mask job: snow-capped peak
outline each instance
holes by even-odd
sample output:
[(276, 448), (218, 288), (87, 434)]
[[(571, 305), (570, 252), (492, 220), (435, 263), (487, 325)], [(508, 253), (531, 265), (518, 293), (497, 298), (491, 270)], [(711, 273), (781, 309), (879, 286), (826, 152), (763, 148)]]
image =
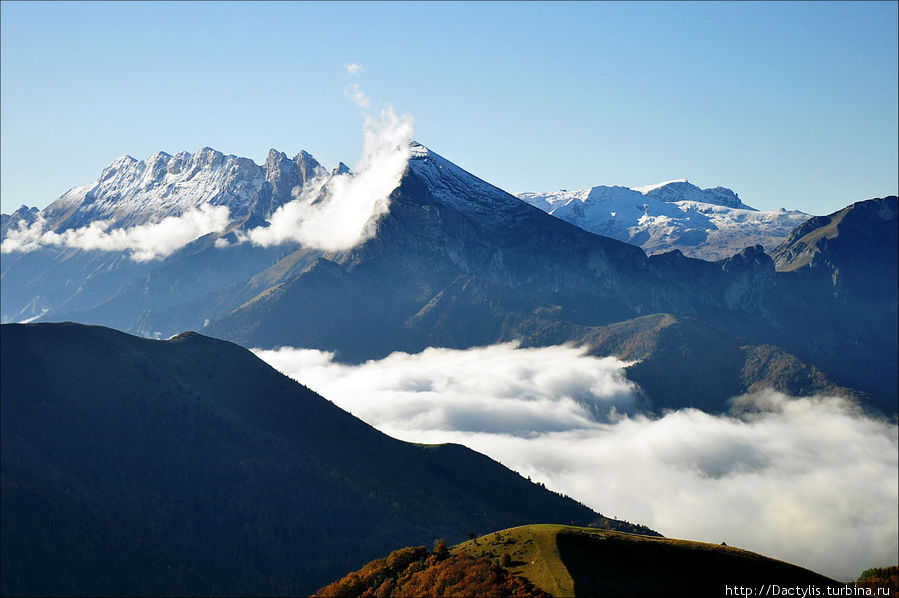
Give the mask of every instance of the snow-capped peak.
[(684, 179), (680, 179), (642, 187), (598, 186), (588, 189), (547, 193), (520, 193), (519, 198), (561, 219), (589, 231), (638, 245), (651, 254), (678, 249), (688, 256), (706, 259), (719, 259), (732, 255), (747, 246), (759, 244), (769, 250), (785, 239), (794, 228), (810, 217), (806, 213), (782, 211), (761, 212), (743, 203), (735, 192), (725, 187), (702, 189)]
[(117, 158), (104, 169), (98, 179), (87, 185), (73, 188), (45, 209), (42, 214), (53, 229), (58, 230), (84, 226), (96, 220), (113, 220), (113, 227), (138, 225), (182, 214), (205, 204), (228, 207), (233, 219), (243, 219), (252, 214), (265, 220), (277, 207), (292, 199), (292, 190), (316, 176), (328, 173), (310, 154), (302, 151), (292, 160), (273, 149), (262, 167), (249, 159), (225, 154), (207, 146), (192, 154), (183, 151), (173, 155), (161, 150), (141, 161), (127, 155)]
[(508, 220), (522, 215), (521, 205), (515, 197), (481, 179), (419, 143), (412, 140), (410, 147), (409, 171), (425, 181), (432, 197), (458, 210), (486, 221), (494, 222)]
[(675, 183), (688, 183), (687, 179), (676, 179), (659, 183), (653, 185), (649, 185), (636, 187), (632, 189), (645, 195), (651, 191)]
[(423, 159), (428, 157), (429, 153), (429, 149), (423, 145), (416, 141), (412, 140), (409, 145), (410, 145), (410, 159)]
[(690, 201), (705, 203), (739, 209), (755, 209), (743, 203), (735, 192), (730, 189), (720, 186), (712, 188), (702, 189), (684, 179), (635, 189), (648, 197), (653, 197), (667, 202)]

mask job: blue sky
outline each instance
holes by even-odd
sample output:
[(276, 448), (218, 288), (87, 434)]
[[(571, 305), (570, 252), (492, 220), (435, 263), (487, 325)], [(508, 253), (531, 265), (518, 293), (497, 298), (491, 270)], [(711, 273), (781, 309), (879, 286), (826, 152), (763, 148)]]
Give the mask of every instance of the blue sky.
[(361, 149), (361, 114), (344, 95), (346, 63), (356, 62), (364, 68), (357, 81), (376, 104), (388, 102), (416, 119), (416, 139), (471, 172), (511, 192), (582, 188), (600, 184), (643, 185), (681, 177), (704, 187), (727, 186), (761, 210), (785, 207), (822, 215), (859, 200), (898, 192), (897, 2), (857, 3), (286, 3), (3, 3), (0, 24), (0, 196), (5, 214), (24, 203), (44, 207), (70, 187), (92, 181), (114, 157), (129, 154), (141, 160), (161, 149), (170, 153), (207, 146), (262, 162), (271, 146), (292, 155), (304, 148), (330, 168), (341, 160), (353, 165)]

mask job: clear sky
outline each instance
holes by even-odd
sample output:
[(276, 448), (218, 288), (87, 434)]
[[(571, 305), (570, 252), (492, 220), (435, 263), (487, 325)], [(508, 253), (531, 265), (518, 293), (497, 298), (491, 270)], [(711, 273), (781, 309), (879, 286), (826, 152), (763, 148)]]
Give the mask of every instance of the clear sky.
[(344, 97), (347, 63), (360, 63), (359, 85), (377, 103), (387, 102), (416, 119), (416, 139), (475, 174), (511, 192), (585, 188), (600, 184), (638, 186), (683, 177), (703, 187), (726, 186), (736, 190), (744, 201), (760, 209), (789, 208), (824, 215), (857, 200), (897, 193), (899, 76), (896, 2), (853, 3), (476, 3), (238, 3), (49, 3), (3, 2), (0, 18), (0, 181), (3, 213), (25, 204), (44, 207), (69, 188), (92, 181), (117, 156), (128, 154), (142, 160), (157, 151), (195, 151), (205, 146), (263, 162), (270, 146), (292, 155), (305, 148), (329, 168), (341, 160), (353, 166), (362, 147), (360, 110)]

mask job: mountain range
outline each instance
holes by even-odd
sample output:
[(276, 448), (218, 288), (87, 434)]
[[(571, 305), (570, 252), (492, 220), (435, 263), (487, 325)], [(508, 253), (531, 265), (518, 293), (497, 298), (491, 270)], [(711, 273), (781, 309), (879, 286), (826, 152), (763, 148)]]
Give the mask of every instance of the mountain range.
[[(744, 353), (702, 351), (705, 334), (678, 335), (667, 355), (709, 355), (711, 370), (723, 359), (732, 360), (721, 371), (741, 371), (741, 384), (715, 385), (696, 402), (721, 409), (734, 389), (766, 382), (799, 389), (854, 389), (872, 407), (894, 414), (897, 402), (896, 281), (896, 197), (857, 202), (836, 215), (808, 219), (769, 254), (757, 244), (715, 262), (688, 257), (678, 250), (650, 256), (635, 245), (592, 233), (553, 216), (474, 176), (429, 149), (413, 143), (410, 161), (370, 239), (346, 251), (326, 252), (292, 243), (267, 247), (235, 242), (234, 232), (268, 216), (314, 177), (332, 177), (304, 151), (292, 160), (272, 150), (264, 167), (205, 149), (193, 155), (158, 155), (145, 162), (117, 159), (92, 187), (72, 190), (40, 214), (56, 230), (80, 226), (100, 216), (124, 223), (144, 222), (156, 208), (171, 216), (205, 203), (229, 204), (233, 219), (224, 230), (203, 236), (163, 259), (138, 263), (122, 252), (83, 251), (64, 247), (43, 247), (27, 253), (4, 253), (2, 269), (4, 320), (71, 320), (105, 325), (147, 336), (166, 337), (191, 328), (250, 347), (300, 346), (335, 351), (339, 360), (353, 363), (399, 351), (416, 352), (430, 346), (463, 348), (516, 339), (527, 345), (594, 342), (601, 350), (611, 350), (604, 327), (633, 320), (619, 329), (642, 329), (651, 314), (669, 314), (685, 326), (707, 328)], [(673, 207), (686, 203), (756, 214), (727, 189), (700, 190), (684, 182), (626, 192)], [(685, 406), (683, 386), (662, 373), (648, 392), (657, 408)], [(750, 355), (779, 356), (768, 369), (746, 365)], [(6, 219), (7, 234), (35, 212), (22, 210)], [(182, 189), (192, 189), (187, 199), (179, 199)]]
[[(292, 241), (260, 247), (247, 232), (266, 228), (289, 202), (356, 176), (343, 163), (330, 172), (304, 151), (292, 159), (272, 149), (264, 165), (211, 150), (115, 160), (94, 183), (72, 189), (43, 211), (25, 207), (2, 218), (2, 319), (0, 334), (2, 458), (0, 561), (3, 594), (209, 595), (305, 594), (400, 546), (463, 538), (527, 524), (568, 524), (658, 536), (643, 525), (609, 519), (462, 446), (409, 444), (388, 437), (266, 365), (246, 349), (291, 346), (332, 351), (337, 361), (352, 364), (432, 347), (469, 348), (516, 340), (522, 347), (572, 344), (629, 361), (624, 373), (637, 385), (643, 415), (688, 407), (724, 413), (735, 395), (771, 388), (796, 396), (840, 394), (866, 410), (895, 417), (899, 400), (898, 199), (894, 196), (857, 201), (828, 216), (759, 213), (723, 187), (704, 191), (683, 181), (641, 189), (597, 188), (568, 196), (514, 197), (415, 142), (383, 215), (366, 223), (370, 234), (350, 249), (327, 251)], [(557, 525), (552, 529), (530, 526), (531, 543), (507, 530), (467, 546), (479, 557), (500, 544), (510, 552), (509, 566), (521, 574), (537, 541), (547, 548), (532, 575), (559, 575), (547, 592), (585, 594), (630, 587), (647, 562), (681, 563), (656, 570), (646, 586), (669, 592), (682, 567), (707, 567), (714, 586), (734, 571), (787, 571), (811, 583), (830, 581), (724, 547), (596, 533)], [(122, 245), (77, 244), (82, 235), (145, 236), (184, 220), (203, 224), (177, 245), (159, 254), (139, 255)], [(604, 209), (616, 218), (601, 235), (585, 228)], [(597, 559), (629, 573), (626, 579), (597, 574)], [(685, 255), (686, 251), (722, 252), (712, 260)]]
[(767, 252), (784, 241), (794, 228), (806, 221), (811, 216), (798, 211), (759, 211), (743, 203), (737, 194), (723, 186), (703, 190), (683, 179), (633, 189), (620, 186), (597, 186), (589, 189), (546, 193), (519, 193), (517, 197), (567, 222), (589, 231), (640, 246), (650, 255), (677, 249), (687, 256), (713, 261), (726, 258), (748, 246), (761, 245)]
[[(130, 156), (119, 157), (104, 169), (97, 179), (85, 185), (72, 188), (40, 212), (49, 230), (60, 231), (77, 228), (98, 220), (111, 220), (114, 227), (136, 226), (171, 216), (180, 216), (186, 211), (206, 204), (227, 206), (234, 223), (264, 223), (276, 209), (292, 199), (292, 190), (317, 177), (325, 176), (328, 172), (309, 154), (303, 150), (291, 159), (283, 153), (271, 149), (264, 165), (260, 166), (249, 159), (230, 155), (206, 147), (194, 153), (180, 152), (174, 155), (159, 152), (144, 160), (137, 160)], [(33, 211), (24, 206), (3, 221), (3, 234), (23, 220), (31, 222)], [(342, 163), (337, 169), (347, 169)]]

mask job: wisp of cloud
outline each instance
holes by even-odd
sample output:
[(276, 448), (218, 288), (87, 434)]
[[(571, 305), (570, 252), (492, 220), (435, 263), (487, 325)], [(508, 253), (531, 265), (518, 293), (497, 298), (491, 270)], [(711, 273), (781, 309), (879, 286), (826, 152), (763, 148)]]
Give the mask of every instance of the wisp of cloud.
[(31, 225), (20, 224), (18, 228), (9, 230), (0, 247), (4, 253), (33, 251), (43, 246), (69, 247), (89, 251), (129, 251), (132, 261), (143, 262), (166, 257), (187, 244), (206, 234), (223, 232), (230, 220), (229, 209), (225, 206), (214, 206), (206, 204), (177, 216), (169, 216), (155, 223), (149, 223), (126, 228), (112, 228), (112, 220), (95, 221), (87, 226), (58, 233), (47, 229), (46, 220), (39, 216)]
[(738, 398), (731, 414), (715, 416), (690, 408), (651, 418), (627, 413), (638, 390), (623, 376), (624, 363), (612, 358), (598, 359), (570, 346), (524, 349), (508, 344), (464, 351), (431, 348), (417, 355), (400, 353), (353, 367), (333, 362), (333, 354), (304, 349), (255, 350), (262, 359), (384, 432), (407, 441), (431, 443), (456, 442), (470, 447), (605, 514), (648, 525), (667, 536), (734, 545), (799, 564), (841, 580), (853, 579), (865, 568), (897, 562), (899, 447), (899, 427), (863, 414), (845, 399), (828, 396), (793, 398), (770, 390)]
[[(294, 199), (276, 210), (267, 226), (248, 231), (247, 237), (252, 243), (263, 246), (282, 244), (288, 242), (299, 242), (305, 247), (329, 251), (347, 250), (374, 236), (376, 221), (388, 211), (390, 194), (398, 187), (411, 155), (410, 143), (414, 132), (414, 121), (410, 115), (397, 116), (391, 106), (387, 105), (375, 115), (366, 112), (363, 127), (364, 139), (362, 157), (353, 172), (323, 177), (294, 190)], [(358, 106), (367, 112), (370, 102), (369, 97), (360, 90), (358, 83), (352, 83), (344, 92)], [(358, 64), (346, 65), (348, 75), (354, 75), (362, 69)]]

